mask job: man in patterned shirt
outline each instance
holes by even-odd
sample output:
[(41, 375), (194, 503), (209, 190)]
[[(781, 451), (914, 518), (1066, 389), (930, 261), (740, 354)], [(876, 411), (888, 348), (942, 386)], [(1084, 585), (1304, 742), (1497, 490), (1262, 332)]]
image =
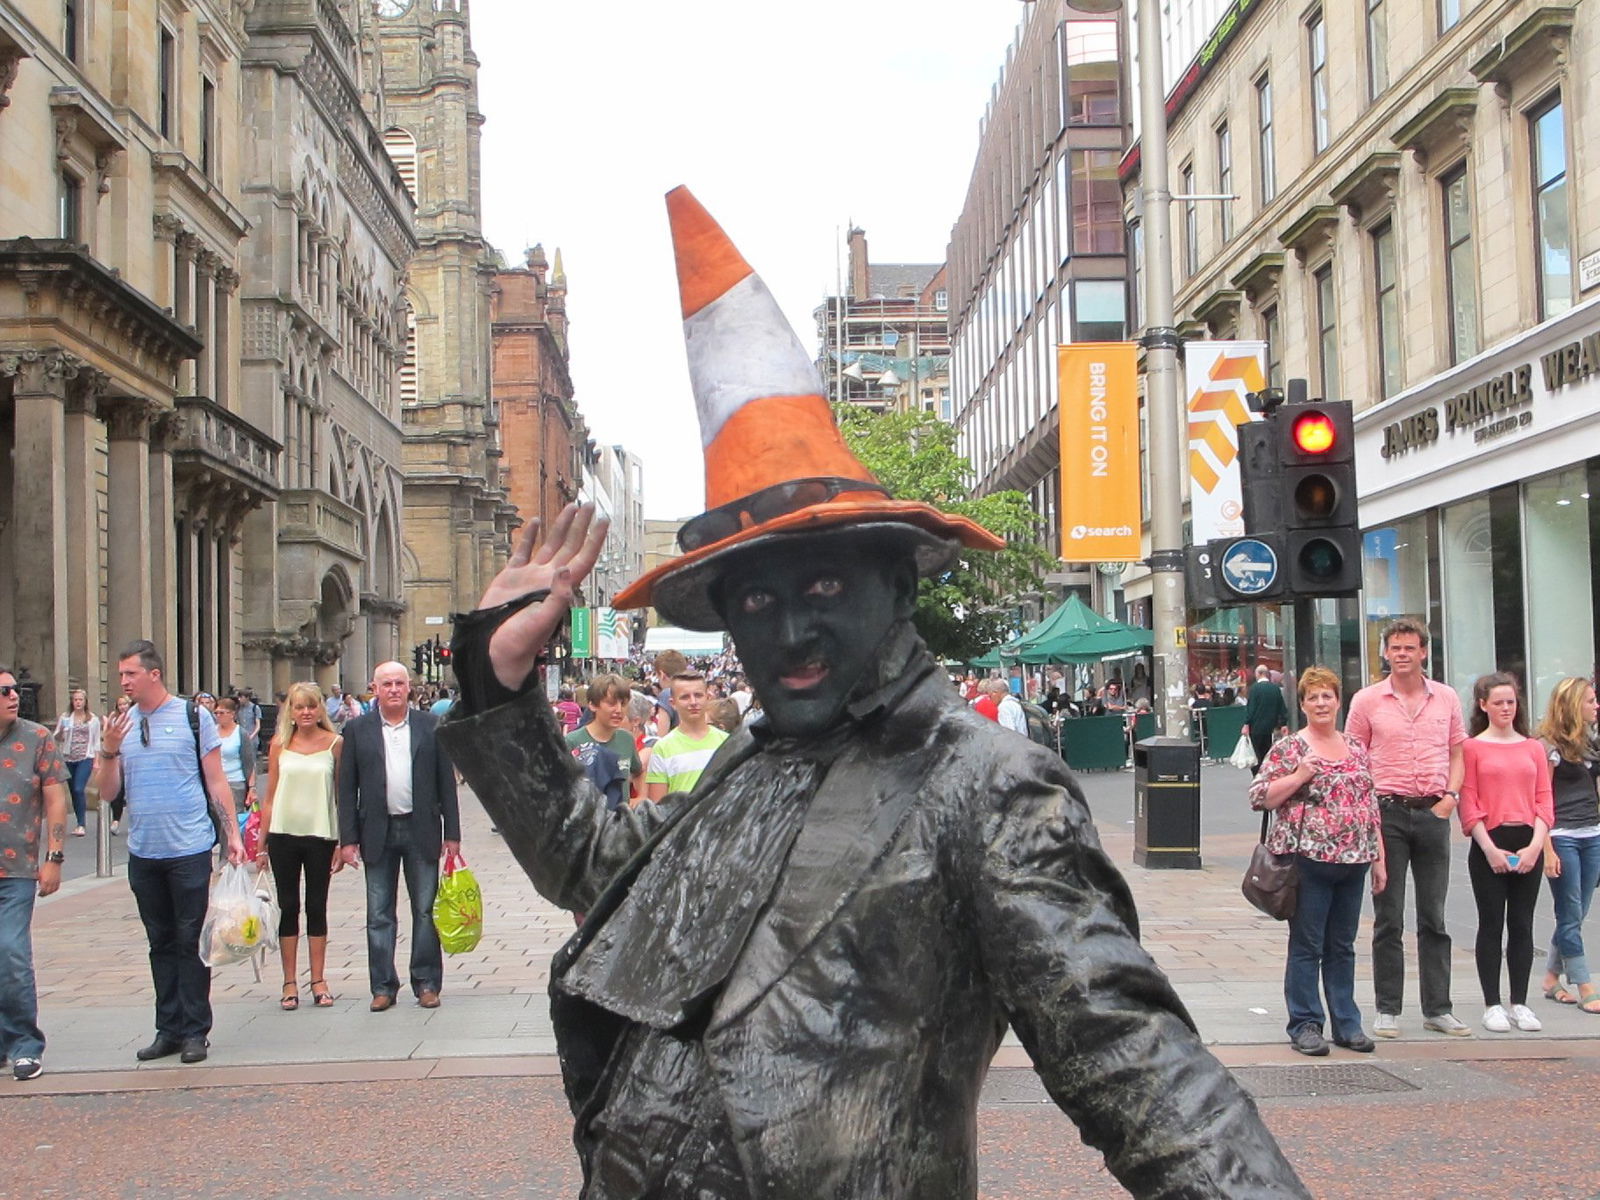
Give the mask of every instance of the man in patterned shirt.
[[(10, 1059), (16, 1080), (29, 1080), (40, 1076), (45, 1039), (37, 1024), (37, 998), (32, 957), (31, 924), (36, 896), (49, 896), (60, 887), (67, 819), (66, 768), (48, 729), (19, 716), (18, 685), (9, 667), (0, 667), (0, 1064)], [(44, 821), (48, 850), (43, 863), (39, 862), (40, 820)]]

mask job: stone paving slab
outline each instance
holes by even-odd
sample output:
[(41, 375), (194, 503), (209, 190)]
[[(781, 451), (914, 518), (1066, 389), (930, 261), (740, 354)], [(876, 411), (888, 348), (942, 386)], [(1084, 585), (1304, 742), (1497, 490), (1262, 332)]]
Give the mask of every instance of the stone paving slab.
[[(300, 1011), (279, 1012), (280, 970), (274, 955), (257, 982), (248, 963), (215, 972), (212, 1058), (203, 1067), (180, 1068), (169, 1062), (135, 1065), (132, 1052), (152, 1036), (152, 998), (143, 933), (125, 877), (76, 879), (38, 906), (33, 934), (49, 1072), (103, 1072), (118, 1079), (158, 1074), (166, 1086), (186, 1086), (194, 1074), (322, 1063), (349, 1079), (359, 1063), (496, 1063), (524, 1059), (554, 1066), (547, 996), (549, 961), (574, 928), (571, 917), (538, 897), (469, 792), (462, 792), (464, 852), (482, 887), (486, 906), (485, 937), (473, 953), (447, 958), (442, 1008), (422, 1011), (405, 992), (387, 1014), (367, 1012), (363, 878), (347, 870), (335, 878), (330, 901), (330, 940), (327, 979), (337, 998), (331, 1010), (311, 1006), (302, 953)], [(1284, 1042), (1282, 984), (1287, 927), (1249, 909), (1237, 886), (1255, 838), (1255, 818), (1240, 804), (1245, 776), (1229, 768), (1207, 767), (1204, 794), (1207, 813), (1200, 870), (1150, 870), (1133, 865), (1132, 773), (1089, 774), (1083, 780), (1106, 850), (1127, 876), (1139, 909), (1143, 942), (1173, 981), (1207, 1042), (1218, 1048), (1252, 1048), (1271, 1057), (1291, 1054)], [(1409, 1043), (1447, 1047), (1455, 1054), (1500, 1052), (1532, 1056), (1562, 1040), (1600, 1038), (1600, 1019), (1535, 998), (1532, 1005), (1546, 1023), (1544, 1035), (1491, 1035), (1478, 1028), (1469, 929), (1453, 919), (1455, 990), (1459, 1014), (1475, 1027), (1471, 1041), (1422, 1033), (1414, 1005), (1402, 1022), (1404, 1038), (1383, 1045), (1384, 1052)], [(1358, 1000), (1370, 1020), (1370, 907), (1358, 944)], [(404, 920), (396, 959), (404, 971), (408, 938)], [(1002, 1055), (1027, 1059), (1012, 1037)], [(1464, 869), (1451, 886), (1465, 897)]]

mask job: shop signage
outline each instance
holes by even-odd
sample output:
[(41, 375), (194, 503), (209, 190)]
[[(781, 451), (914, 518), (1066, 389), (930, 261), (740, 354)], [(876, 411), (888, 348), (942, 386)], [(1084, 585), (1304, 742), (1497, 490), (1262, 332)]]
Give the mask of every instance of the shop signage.
[[(1532, 422), (1535, 363), (1528, 362), (1507, 370), (1447, 399), (1384, 427), (1381, 454), (1386, 460), (1433, 444), (1443, 435), (1471, 431), (1474, 444), (1482, 444)], [(1600, 331), (1542, 354), (1537, 364), (1545, 392), (1552, 392), (1600, 373)]]
[(1061, 559), (1070, 562), (1134, 561), (1141, 557), (1137, 376), (1136, 348), (1133, 343), (1079, 343), (1058, 347), (1061, 478)]
[(1600, 284), (1600, 250), (1581, 258), (1578, 264), (1578, 284), (1580, 292), (1586, 291)]

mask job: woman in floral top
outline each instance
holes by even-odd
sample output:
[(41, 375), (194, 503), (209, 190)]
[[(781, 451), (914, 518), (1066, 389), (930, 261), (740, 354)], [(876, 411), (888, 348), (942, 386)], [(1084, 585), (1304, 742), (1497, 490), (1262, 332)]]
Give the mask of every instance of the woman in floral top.
[(1374, 895), (1387, 884), (1380, 815), (1366, 750), (1336, 730), (1341, 695), (1337, 676), (1325, 667), (1313, 666), (1299, 676), (1298, 696), (1308, 727), (1274, 744), (1249, 791), (1252, 808), (1277, 812), (1266, 846), (1275, 854), (1295, 853), (1299, 880), (1297, 908), (1290, 921), (1285, 993), (1290, 1041), (1298, 1052), (1319, 1057), (1330, 1051), (1323, 1034), (1325, 1015), (1319, 989), (1326, 993), (1334, 1044), (1359, 1052), (1372, 1053), (1375, 1044), (1365, 1035), (1354, 995), (1355, 947), (1369, 865)]

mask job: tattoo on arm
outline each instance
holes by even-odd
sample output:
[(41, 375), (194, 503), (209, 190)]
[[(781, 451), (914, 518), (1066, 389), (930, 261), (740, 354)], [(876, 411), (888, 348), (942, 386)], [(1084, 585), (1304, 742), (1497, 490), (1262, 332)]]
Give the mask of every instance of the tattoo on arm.
[(50, 824), (48, 832), (49, 843), (53, 846), (63, 845), (66, 833), (66, 822), (58, 821)]

